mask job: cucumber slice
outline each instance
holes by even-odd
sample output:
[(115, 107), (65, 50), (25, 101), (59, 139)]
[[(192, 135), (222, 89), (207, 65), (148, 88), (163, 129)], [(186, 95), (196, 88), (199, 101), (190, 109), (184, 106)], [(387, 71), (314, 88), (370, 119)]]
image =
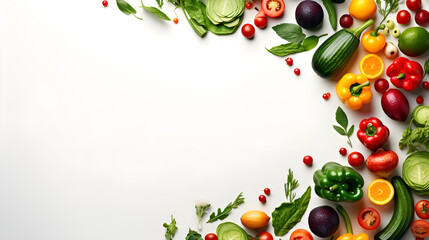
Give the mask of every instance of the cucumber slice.
[(217, 227), (216, 232), (217, 235), (219, 240), (248, 240), (248, 236), (246, 232), (241, 227), (234, 223), (230, 222), (226, 222), (221, 224)]

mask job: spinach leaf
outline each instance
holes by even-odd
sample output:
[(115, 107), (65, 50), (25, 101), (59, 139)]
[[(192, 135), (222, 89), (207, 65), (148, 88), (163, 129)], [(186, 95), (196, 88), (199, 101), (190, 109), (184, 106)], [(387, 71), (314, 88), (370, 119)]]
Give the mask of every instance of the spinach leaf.
[(322, 34), (324, 35), (316, 36), (313, 35), (309, 37), (305, 38), (302, 44), (304, 49), (307, 51), (311, 50), (316, 47), (319, 41), (319, 37), (320, 38), (327, 35), (328, 34)]
[(171, 21), (171, 19), (164, 13), (160, 10), (154, 7), (148, 7), (144, 5), (142, 0), (141, 0), (142, 8), (150, 12), (156, 16), (162, 19), (167, 21)]
[[(205, 11), (206, 9), (205, 4), (198, 0), (199, 1), (194, 2), (194, 0), (180, 0), (180, 5), (188, 22), (194, 30), (200, 37), (204, 37), (207, 32), (207, 28), (205, 26), (206, 18)], [(190, 14), (189, 12), (191, 12), (194, 17), (200, 18), (199, 16), (201, 13), (204, 17), (204, 21), (200, 23), (197, 22), (197, 20), (193, 19)], [(188, 10), (186, 7), (191, 5), (195, 2), (195, 6), (194, 6)], [(195, 9), (198, 7), (200, 9)], [(185, 6), (185, 2), (187, 2), (186, 4)]]
[(203, 26), (205, 25), (206, 17), (206, 7), (203, 2), (202, 2), (199, 0), (183, 0), (183, 5), (187, 13), (189, 14), (190, 18), (194, 19), (199, 25)]
[(127, 15), (131, 15), (131, 14), (137, 18), (141, 20), (143, 19), (141, 18), (140, 18), (135, 15), (137, 12), (129, 3), (124, 0), (116, 0), (117, 5), (120, 11)]
[(286, 23), (282, 23), (271, 28), (277, 33), (277, 35), (280, 37), (290, 42), (301, 42), (307, 36), (302, 32), (302, 28), (296, 24)]
[(197, 232), (190, 229), (189, 230), (189, 231), (185, 239), (186, 240), (203, 240), (202, 235)]
[(164, 3), (164, 1), (162, 0), (156, 0), (156, 1), (158, 4), (159, 8), (163, 8), (162, 7)]
[(283, 44), (271, 48), (266, 50), (273, 54), (279, 56), (288, 56), (286, 55), (303, 52), (306, 50), (302, 47), (301, 43), (293, 42), (285, 44)]
[(289, 232), (289, 230), (293, 228), (298, 222), (300, 222), (309, 204), (311, 196), (311, 187), (308, 187), (304, 194), (299, 198), (292, 202), (283, 202), (280, 206), (276, 208), (272, 214), (272, 224), (276, 236), (282, 236)]
[(179, 1), (181, 0), (166, 0), (171, 3), (177, 7), (180, 7), (181, 2)]

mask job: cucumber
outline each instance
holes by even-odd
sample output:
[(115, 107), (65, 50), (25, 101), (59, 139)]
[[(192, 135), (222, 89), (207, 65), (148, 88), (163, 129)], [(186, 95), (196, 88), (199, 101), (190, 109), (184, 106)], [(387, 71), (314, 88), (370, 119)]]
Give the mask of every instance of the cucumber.
[(221, 224), (217, 227), (216, 232), (217, 235), (219, 240), (247, 240), (249, 239), (247, 233), (244, 231), (245, 230), (236, 224), (231, 222), (226, 222)]
[(343, 29), (337, 32), (320, 45), (316, 51), (313, 56), (312, 63), (313, 70), (321, 77), (330, 79), (335, 77), (343, 71), (359, 44), (359, 39), (361, 34), (365, 29), (373, 24), (374, 20), (370, 19), (360, 27), (355, 29)]
[(412, 115), (413, 122), (416, 127), (424, 127), (429, 125), (429, 106), (425, 106), (422, 105), (418, 106), (413, 110)]
[(389, 223), (385, 228), (375, 235), (374, 240), (398, 240), (402, 239), (407, 232), (410, 226), (414, 216), (414, 204), (410, 189), (405, 183), (401, 177), (395, 175), (391, 181), (395, 191), (394, 200), (395, 198), (395, 207), (393, 215)]

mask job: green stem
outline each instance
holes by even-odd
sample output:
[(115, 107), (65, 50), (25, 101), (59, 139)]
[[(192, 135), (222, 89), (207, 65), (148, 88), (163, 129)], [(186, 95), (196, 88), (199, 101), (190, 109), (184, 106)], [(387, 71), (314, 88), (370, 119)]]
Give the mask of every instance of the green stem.
[(339, 187), (339, 186), (340, 185), (336, 184), (332, 186), (328, 189), (331, 191), (333, 191)]
[(367, 28), (373, 24), (374, 24), (374, 20), (373, 19), (369, 19), (369, 20), (364, 23), (364, 24), (357, 28), (351, 28), (346, 30), (348, 31), (354, 35), (355, 37), (359, 39), (362, 32)]
[(337, 208), (337, 210), (343, 217), (345, 221), (347, 230), (347, 233), (349, 233), (353, 234), (352, 228), (349, 216), (348, 215), (344, 208), (340, 205), (337, 205), (336, 210)]
[(378, 32), (378, 31), (383, 29), (386, 27), (384, 26), (386, 25), (382, 24), (378, 26), (370, 35), (374, 37), (377, 37), (379, 35)]
[(364, 83), (356, 86), (351, 87), (350, 91), (353, 96), (357, 96), (355, 95), (359, 96), (362, 88), (365, 87), (370, 86), (370, 82), (368, 81)]
[(352, 149), (352, 144), (350, 138), (351, 137), (348, 137), (348, 141), (347, 142)]
[(370, 123), (369, 123), (366, 128), (365, 130), (365, 134), (368, 136), (372, 137), (373, 136), (377, 133), (377, 131), (376, 127), (375, 127)]
[(403, 73), (400, 73), (397, 77), (397, 79), (403, 79), (407, 76)]

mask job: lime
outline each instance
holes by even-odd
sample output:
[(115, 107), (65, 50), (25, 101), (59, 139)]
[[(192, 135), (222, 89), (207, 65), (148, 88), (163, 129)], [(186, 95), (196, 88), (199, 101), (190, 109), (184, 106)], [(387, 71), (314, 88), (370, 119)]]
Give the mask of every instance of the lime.
[(419, 27), (412, 27), (407, 29), (401, 33), (398, 42), (398, 46), (399, 48), (405, 55), (413, 57), (419, 56), (423, 54), (428, 50), (429, 50), (429, 34), (427, 30), (423, 28)]

